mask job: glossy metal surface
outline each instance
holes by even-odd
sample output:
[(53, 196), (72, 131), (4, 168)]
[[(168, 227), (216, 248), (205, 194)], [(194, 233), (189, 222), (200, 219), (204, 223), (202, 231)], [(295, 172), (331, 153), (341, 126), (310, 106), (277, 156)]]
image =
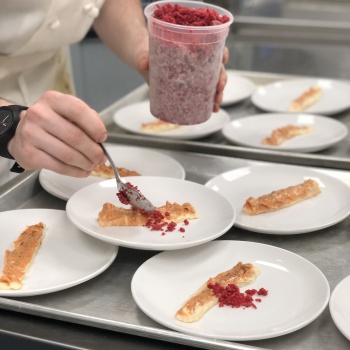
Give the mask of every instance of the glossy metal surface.
[[(0, 343), (5, 349), (11, 338), (16, 338), (8, 348), (22, 347), (30, 350), (32, 341), (37, 340), (32, 349), (123, 349), (186, 349), (190, 348), (247, 350), (254, 349), (311, 349), (349, 349), (349, 342), (338, 330), (333, 322), (327, 309), (312, 323), (299, 331), (280, 337), (259, 341), (235, 343), (204, 339), (171, 331), (160, 326), (142, 313), (135, 304), (130, 293), (130, 284), (133, 274), (141, 264), (156, 253), (121, 248), (118, 257), (111, 267), (101, 275), (79, 286), (64, 291), (42, 296), (18, 299), (0, 298)], [(213, 0), (217, 5), (231, 8), (236, 20), (227, 43), (232, 57), (226, 67), (240, 70), (240, 74), (260, 85), (296, 76), (267, 73), (255, 73), (250, 71), (272, 72), (344, 79), (350, 79), (349, 68), (349, 1), (253, 0), (247, 1)], [(129, 134), (118, 128), (111, 122), (115, 109), (148, 98), (148, 88), (144, 84), (100, 113), (109, 130), (109, 141), (154, 148), (172, 156), (186, 168), (186, 179), (203, 184), (213, 176), (232, 169), (265, 162), (292, 164), (345, 170), (330, 170), (331, 174), (339, 176), (350, 185), (350, 163), (348, 159), (350, 144), (348, 139), (329, 149), (313, 154), (301, 154), (267, 151), (234, 146), (228, 143), (219, 132), (197, 141), (182, 141), (148, 138)], [(350, 244), (348, 229), (350, 222), (349, 217), (337, 225), (309, 234), (278, 237), (245, 231), (234, 227), (221, 238), (225, 240), (245, 240), (269, 244), (289, 250), (306, 258), (319, 267), (326, 276), (332, 290), (342, 279), (350, 274), (349, 254)], [(49, 194), (42, 189), (38, 181), (38, 172), (26, 172), (0, 188), (0, 211), (21, 208), (42, 208), (64, 209), (66, 202)], [(238, 118), (259, 112), (247, 99), (237, 105), (226, 108), (232, 119)], [(346, 111), (335, 117), (350, 127), (350, 112)]]
[[(108, 126), (109, 132), (109, 141), (132, 145), (135, 144), (147, 147), (153, 147), (172, 150), (176, 150), (228, 156), (256, 160), (260, 160), (272, 162), (281, 162), (289, 164), (304, 165), (335, 168), (336, 169), (350, 169), (350, 163), (348, 160), (348, 155), (350, 151), (350, 138), (346, 138), (339, 143), (327, 149), (317, 152), (309, 154), (289, 152), (285, 152), (236, 146), (227, 141), (220, 131), (206, 137), (193, 141), (176, 140), (164, 138), (137, 135), (124, 131), (113, 123), (113, 115), (116, 110), (125, 106), (131, 103), (139, 102), (148, 98), (148, 88), (146, 84), (141, 86), (112, 105), (101, 112), (105, 122)], [(280, 74), (236, 71), (237, 74), (251, 80), (258, 86), (264, 85), (277, 81), (287, 80), (299, 77), (290, 75)], [(230, 116), (231, 120), (235, 120), (247, 116), (263, 113), (251, 103), (250, 99), (247, 99), (240, 103), (230, 106), (224, 108)], [(349, 109), (332, 117), (342, 122), (350, 129), (350, 109)]]
[[(138, 309), (131, 296), (130, 285), (133, 274), (140, 265), (157, 252), (136, 250), (121, 248), (118, 257), (108, 270), (99, 276), (79, 286), (63, 291), (46, 295), (27, 298), (0, 298), (0, 308), (26, 314), (36, 315), (50, 319), (64, 321), (62, 328), (67, 328), (68, 335), (73, 324), (96, 327), (99, 334), (105, 334), (106, 339), (113, 338), (114, 334), (123, 333), (139, 336), (141, 345), (143, 337), (206, 349), (293, 349), (297, 348), (304, 349), (335, 348), (340, 350), (348, 348), (348, 340), (336, 329), (327, 308), (316, 320), (306, 327), (296, 332), (276, 338), (249, 342), (229, 342), (190, 336), (166, 329), (150, 319)], [(350, 245), (348, 234), (349, 218), (336, 225), (310, 234), (286, 236), (274, 236), (250, 232), (234, 227), (221, 238), (225, 240), (245, 240), (269, 244), (289, 250), (306, 258), (322, 270), (329, 282), (332, 290), (343, 278), (350, 274), (350, 266), (347, 262)], [(176, 151), (161, 151), (173, 157), (183, 165), (186, 170), (188, 180), (203, 184), (214, 176), (231, 169), (261, 163), (243, 159)], [(64, 209), (66, 202), (53, 197), (38, 186), (37, 173), (33, 173), (19, 184), (14, 185), (13, 191), (7, 191), (1, 198), (9, 204), (6, 209), (39, 207)], [(85, 349), (97, 349), (103, 346), (103, 337), (94, 337), (89, 333), (90, 344)], [(350, 172), (330, 170), (330, 174), (334, 174), (350, 184)], [(52, 339), (52, 334), (46, 334), (50, 326), (49, 321), (42, 331), (35, 332), (45, 339)], [(83, 344), (83, 340), (79, 342), (75, 338), (70, 340), (71, 344)], [(26, 333), (25, 325), (18, 325), (17, 330), (23, 327), (22, 332)], [(34, 189), (28, 193), (23, 191), (24, 187)], [(113, 336), (108, 332), (104, 333), (103, 330), (112, 331)], [(63, 341), (56, 337), (58, 343)]]

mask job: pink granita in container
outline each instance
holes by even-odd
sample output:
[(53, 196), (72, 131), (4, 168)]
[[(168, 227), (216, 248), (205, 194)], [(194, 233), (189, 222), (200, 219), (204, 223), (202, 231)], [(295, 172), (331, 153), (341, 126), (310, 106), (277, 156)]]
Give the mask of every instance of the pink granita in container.
[(189, 125), (202, 123), (208, 120), (212, 113), (226, 39), (230, 24), (234, 21), (231, 12), (216, 6), (200, 2), (188, 1), (158, 1), (147, 6), (144, 11), (148, 21), (150, 51), (149, 55), (150, 75), (149, 80), (151, 113), (158, 119), (174, 124)]

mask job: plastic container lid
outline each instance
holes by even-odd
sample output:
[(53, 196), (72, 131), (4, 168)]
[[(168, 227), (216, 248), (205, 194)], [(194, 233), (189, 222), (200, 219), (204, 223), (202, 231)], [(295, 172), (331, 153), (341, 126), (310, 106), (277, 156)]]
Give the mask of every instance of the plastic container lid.
[[(234, 19), (232, 14), (228, 11), (220, 7), (202, 2), (192, 1), (186, 1), (167, 0), (163, 1), (158, 1), (150, 4), (145, 8), (144, 13), (148, 21), (148, 27), (150, 35), (154, 35), (163, 39), (184, 43), (192, 43), (194, 36), (197, 43), (207, 43), (207, 44), (225, 40), (227, 36), (229, 28)], [(212, 26), (187, 26), (170, 23), (154, 18), (153, 14), (157, 7), (165, 5), (166, 4), (176, 5), (192, 8), (205, 8), (215, 10), (219, 15), (228, 17), (229, 21), (225, 23)]]

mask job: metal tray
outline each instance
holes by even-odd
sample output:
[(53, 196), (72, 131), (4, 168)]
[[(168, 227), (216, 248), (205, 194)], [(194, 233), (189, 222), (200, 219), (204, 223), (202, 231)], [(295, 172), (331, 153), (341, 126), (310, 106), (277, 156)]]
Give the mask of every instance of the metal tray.
[[(114, 113), (119, 109), (127, 105), (145, 100), (149, 97), (148, 86), (144, 84), (104, 110), (100, 114), (108, 128), (109, 134), (109, 141), (132, 145), (136, 144), (141, 146), (193, 152), (216, 155), (221, 155), (240, 158), (273, 162), (282, 162), (290, 164), (313, 166), (340, 169), (350, 169), (350, 163), (348, 159), (348, 155), (350, 151), (350, 138), (346, 138), (334, 146), (319, 152), (313, 153), (304, 153), (286, 152), (236, 146), (227, 141), (220, 131), (206, 137), (193, 141), (178, 140), (156, 137), (132, 134), (123, 130), (114, 124), (113, 119)], [(298, 78), (306, 78), (302, 76), (287, 75), (239, 71), (235, 71), (236, 74), (251, 80), (258, 86), (268, 84), (277, 81)], [(254, 106), (249, 98), (239, 103), (224, 108), (229, 114), (232, 120), (263, 112)], [(343, 122), (350, 130), (350, 109), (332, 117)]]
[[(157, 253), (153, 251), (137, 251), (125, 248), (120, 248), (117, 258), (111, 266), (103, 273), (90, 281), (69, 289), (51, 294), (22, 298), (0, 298), (0, 308), (22, 313), (63, 321), (67, 324), (78, 324), (119, 333), (123, 333), (180, 344), (206, 349), (286, 349), (348, 349), (348, 340), (338, 331), (331, 318), (328, 308), (312, 323), (296, 332), (275, 338), (248, 342), (230, 342), (187, 335), (167, 329), (150, 319), (137, 307), (131, 295), (130, 285), (133, 274), (142, 263)], [(349, 254), (350, 246), (348, 231), (350, 218), (346, 218), (343, 222), (323, 230), (307, 234), (284, 236), (267, 235), (249, 232), (233, 227), (220, 239), (227, 240), (241, 240), (259, 242), (280, 247), (301, 255), (319, 267), (327, 277), (332, 289), (344, 278), (350, 274)], [(22, 208), (40, 208), (65, 209), (66, 202), (51, 195), (42, 189), (38, 181), (38, 172), (30, 172), (19, 175), (0, 190), (0, 211)], [(202, 184), (214, 176), (231, 169), (263, 163), (237, 158), (177, 151), (161, 150), (181, 163), (186, 170), (186, 179)], [(350, 184), (350, 172), (341, 170), (328, 170), (329, 173)], [(101, 336), (96, 342), (96, 348), (103, 348), (103, 340)]]
[[(323, 348), (348, 349), (348, 340), (338, 331), (331, 318), (328, 308), (311, 324), (296, 332), (276, 338), (247, 342), (230, 342), (191, 336), (166, 329), (150, 319), (138, 309), (132, 298), (130, 291), (131, 279), (138, 266), (158, 252), (138, 251), (120, 247), (116, 261), (101, 275), (81, 285), (59, 292), (41, 296), (25, 298), (0, 298), (0, 308), (20, 313), (24, 313), (61, 321), (68, 325), (75, 324), (90, 326), (103, 330), (149, 338), (206, 349), (238, 349), (242, 350), (255, 349), (318, 349)], [(148, 85), (143, 85), (104, 110), (100, 114), (109, 131), (109, 142), (154, 148), (178, 160), (186, 170), (186, 179), (203, 184), (212, 177), (225, 171), (245, 166), (267, 162), (273, 162), (326, 168), (327, 172), (342, 179), (350, 185), (350, 163), (347, 158), (350, 143), (348, 139), (327, 150), (313, 154), (290, 153), (239, 147), (227, 143), (220, 132), (195, 141), (180, 141), (134, 135), (121, 130), (113, 122), (113, 115), (116, 110), (131, 103), (138, 102), (148, 98)], [(309, 234), (286, 236), (273, 236), (249, 232), (233, 227), (220, 239), (253, 241), (277, 246), (287, 249), (308, 259), (321, 269), (328, 279), (332, 290), (343, 279), (350, 274), (350, 267), (348, 255), (350, 245), (347, 229), (350, 222), (350, 217), (342, 222), (329, 228)], [(24, 208), (48, 208), (65, 210), (66, 202), (55, 197), (43, 190), (38, 181), (39, 172), (26, 172), (0, 187), (0, 211)], [(236, 72), (260, 85), (278, 80), (289, 79), (293, 76), (248, 72)], [(238, 104), (225, 108), (233, 119), (259, 112), (248, 99)], [(350, 126), (350, 110), (334, 117)], [(100, 337), (96, 342), (96, 348), (103, 347), (103, 341)]]

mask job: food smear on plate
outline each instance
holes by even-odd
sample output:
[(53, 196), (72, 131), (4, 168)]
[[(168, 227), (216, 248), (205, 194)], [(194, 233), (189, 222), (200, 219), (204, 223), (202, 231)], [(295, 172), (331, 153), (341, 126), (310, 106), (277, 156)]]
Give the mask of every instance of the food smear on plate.
[[(124, 208), (118, 207), (110, 203), (105, 203), (98, 215), (98, 222), (101, 227), (116, 226), (144, 226), (153, 231), (160, 231), (163, 236), (168, 232), (172, 232), (176, 229), (182, 233), (186, 232), (184, 226), (189, 225), (189, 220), (198, 219), (198, 214), (192, 204), (188, 203), (179, 204), (175, 202), (171, 203), (167, 201), (165, 205), (156, 208), (152, 213), (132, 208)], [(185, 225), (178, 228), (178, 227), (181, 222)]]
[(181, 126), (177, 124), (173, 124), (160, 120), (156, 120), (151, 122), (141, 124), (140, 129), (141, 131), (153, 133), (164, 132), (176, 129), (180, 127)]
[(288, 107), (288, 111), (295, 112), (300, 112), (305, 110), (312, 106), (317, 102), (319, 101), (323, 93), (323, 89), (319, 86), (311, 86), (308, 90), (304, 92), (291, 103)]
[[(257, 267), (250, 263), (246, 263), (238, 262), (237, 264), (227, 271), (220, 273), (215, 277), (211, 278), (200, 287), (184, 304), (177, 312), (175, 316), (177, 320), (187, 323), (190, 323), (198, 321), (212, 308), (216, 305), (223, 306), (227, 305), (233, 307), (252, 307), (257, 308), (253, 301), (260, 302), (259, 298), (253, 299), (253, 295), (257, 294), (257, 290), (251, 290), (247, 293), (240, 293), (239, 288), (249, 285), (255, 282), (261, 271)], [(266, 289), (261, 288), (258, 295), (267, 295), (268, 293)]]
[(31, 265), (44, 237), (45, 224), (41, 222), (37, 224), (28, 226), (13, 243), (13, 250), (6, 250), (5, 255), (4, 267), (0, 276), (0, 289), (13, 289), (17, 290), (22, 288), (23, 280)]
[(243, 213), (251, 216), (274, 211), (289, 207), (307, 199), (314, 197), (321, 193), (321, 190), (319, 186), (317, 181), (311, 179), (307, 179), (302, 183), (282, 189), (277, 190), (265, 195), (263, 195), (257, 198), (249, 197), (243, 206)]
[(314, 127), (310, 126), (304, 126), (288, 125), (276, 129), (272, 131), (271, 135), (265, 138), (261, 141), (261, 144), (266, 145), (275, 146), (279, 146), (289, 140), (294, 138), (298, 136), (307, 135), (313, 132), (314, 131)]
[(232, 21), (232, 15), (225, 10), (223, 12), (228, 13), (231, 17), (227, 15), (221, 15), (209, 6), (200, 8), (192, 8), (175, 4), (167, 4), (161, 5), (156, 5), (153, 13), (148, 16), (148, 26), (150, 34), (150, 77), (149, 81), (150, 91), (150, 108), (152, 115), (159, 119), (173, 124), (188, 125), (200, 124), (208, 120), (212, 114), (217, 85), (229, 26)]
[[(102, 164), (92, 170), (91, 176), (102, 177), (100, 178), (110, 179), (115, 178), (115, 175), (111, 165)], [(127, 169), (128, 168), (121, 167), (117, 167), (117, 170), (120, 176), (122, 177), (137, 176), (141, 176), (141, 174), (136, 171)]]

